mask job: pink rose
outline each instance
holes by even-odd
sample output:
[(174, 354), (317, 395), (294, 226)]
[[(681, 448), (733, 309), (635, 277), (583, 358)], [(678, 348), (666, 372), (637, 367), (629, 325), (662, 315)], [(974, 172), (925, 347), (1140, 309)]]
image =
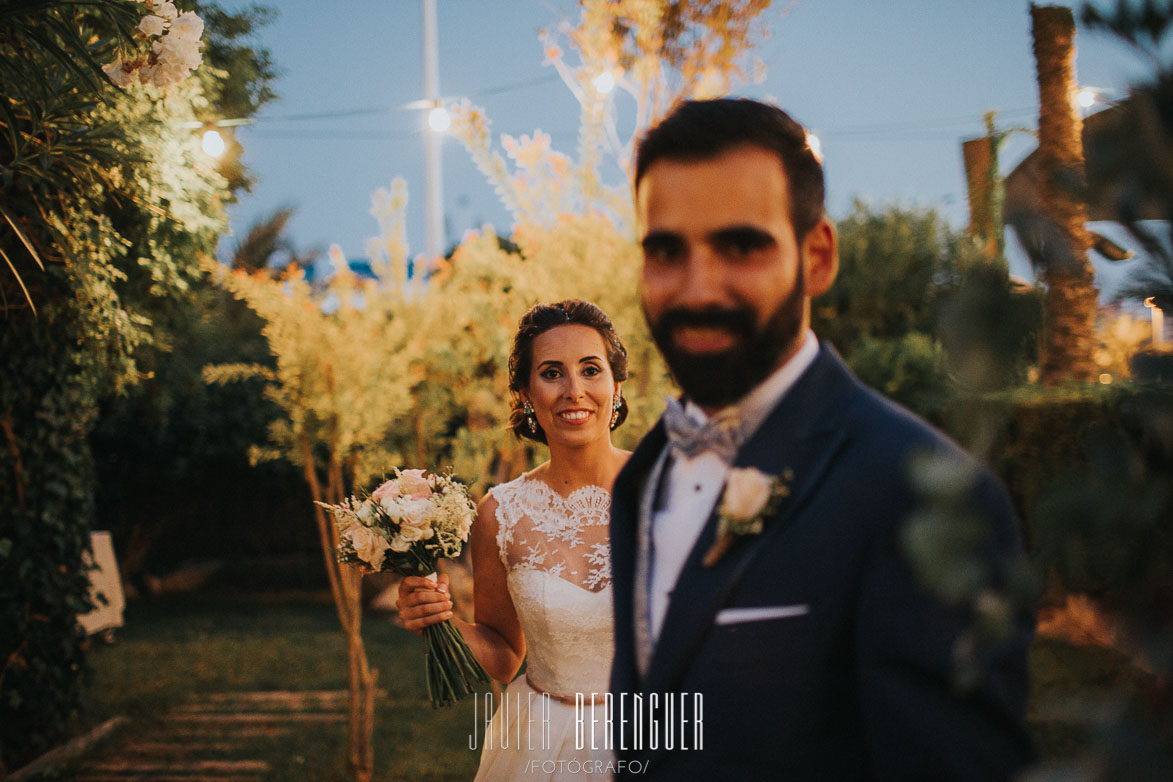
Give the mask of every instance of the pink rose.
[(402, 471), (398, 481), (401, 494), (410, 496), (414, 499), (423, 499), (431, 496), (432, 490), (428, 479), (424, 477), (425, 471), (421, 469), (411, 469)]
[(400, 489), (396, 479), (392, 479), (386, 481), (373, 491), (371, 497), (378, 503), (384, 498), (397, 499), (400, 495)]
[(380, 569), (384, 561), (389, 544), (383, 537), (373, 530), (360, 525), (352, 525), (342, 533), (342, 539), (350, 543), (359, 559), (368, 564), (376, 571)]

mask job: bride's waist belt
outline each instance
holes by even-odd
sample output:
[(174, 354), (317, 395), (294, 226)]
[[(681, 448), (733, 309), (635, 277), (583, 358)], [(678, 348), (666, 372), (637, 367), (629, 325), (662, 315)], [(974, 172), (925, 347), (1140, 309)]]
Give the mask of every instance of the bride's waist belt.
[[(526, 682), (530, 688), (539, 693), (546, 695), (555, 700), (571, 705), (576, 705), (579, 693), (567, 695), (550, 692), (534, 682), (527, 672), (526, 677)], [(596, 695), (601, 702), (602, 693), (582, 693), (583, 703), (596, 704)]]

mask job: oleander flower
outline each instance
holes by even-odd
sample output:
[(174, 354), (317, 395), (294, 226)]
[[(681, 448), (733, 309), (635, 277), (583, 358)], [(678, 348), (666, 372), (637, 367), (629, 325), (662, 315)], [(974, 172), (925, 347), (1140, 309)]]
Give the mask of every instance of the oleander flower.
[(179, 13), (174, 3), (169, 0), (164, 0), (161, 2), (149, 2), (148, 7), (160, 16), (173, 21)]
[(125, 62), (121, 58), (102, 68), (115, 84), (124, 88), (131, 86), (136, 75), (139, 83), (165, 89), (184, 80), (202, 63), (201, 38), (204, 28), (203, 19), (195, 12), (180, 12), (170, 0), (142, 0), (148, 13), (139, 21), (138, 30), (145, 46), (134, 59)]
[(141, 20), (137, 28), (143, 34), (149, 36), (161, 36), (166, 28), (166, 20), (160, 16), (152, 15), (148, 15)]
[(204, 28), (204, 21), (195, 12), (187, 11), (179, 14), (175, 19), (170, 28), (169, 35), (177, 35), (182, 38), (198, 39), (202, 35)]
[(130, 68), (119, 58), (113, 62), (106, 65), (103, 68), (104, 73), (108, 76), (115, 85), (121, 88), (128, 88), (134, 81), (134, 70)]

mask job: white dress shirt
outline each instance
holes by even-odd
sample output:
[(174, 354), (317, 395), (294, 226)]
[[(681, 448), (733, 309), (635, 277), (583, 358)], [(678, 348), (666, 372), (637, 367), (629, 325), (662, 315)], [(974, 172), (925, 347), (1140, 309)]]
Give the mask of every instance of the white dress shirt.
[[(689, 458), (674, 453), (663, 482), (663, 499), (658, 510), (653, 510), (650, 537), (652, 548), (649, 596), (650, 632), (653, 643), (659, 636), (673, 588), (685, 563), (716, 503), (727, 478), (729, 467), (713, 452), (704, 452)], [(819, 348), (814, 333), (807, 330), (802, 345), (793, 357), (749, 393), (737, 406), (745, 439), (752, 435), (817, 356)], [(689, 401), (685, 405), (686, 414), (701, 424), (709, 418), (700, 407)], [(647, 486), (644, 491), (655, 491), (657, 487)]]

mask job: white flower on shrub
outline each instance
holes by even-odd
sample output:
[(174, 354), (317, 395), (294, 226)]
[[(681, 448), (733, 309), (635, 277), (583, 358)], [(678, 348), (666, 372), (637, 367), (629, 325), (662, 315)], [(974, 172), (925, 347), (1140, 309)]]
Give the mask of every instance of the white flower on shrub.
[(149, 45), (149, 52), (129, 62), (118, 59), (102, 68), (108, 77), (119, 87), (125, 88), (131, 86), (135, 73), (140, 83), (165, 89), (184, 80), (202, 63), (201, 38), (204, 28), (203, 19), (193, 12), (179, 12), (173, 3), (166, 0), (141, 0), (149, 13), (138, 24), (138, 38)]
[(140, 22), (137, 29), (146, 36), (158, 36), (162, 35), (166, 28), (166, 20), (160, 16), (150, 15), (146, 15)]
[(128, 88), (133, 84), (135, 76), (133, 67), (128, 64), (124, 64), (120, 57), (113, 62), (103, 67), (103, 70), (115, 85), (121, 88)]

